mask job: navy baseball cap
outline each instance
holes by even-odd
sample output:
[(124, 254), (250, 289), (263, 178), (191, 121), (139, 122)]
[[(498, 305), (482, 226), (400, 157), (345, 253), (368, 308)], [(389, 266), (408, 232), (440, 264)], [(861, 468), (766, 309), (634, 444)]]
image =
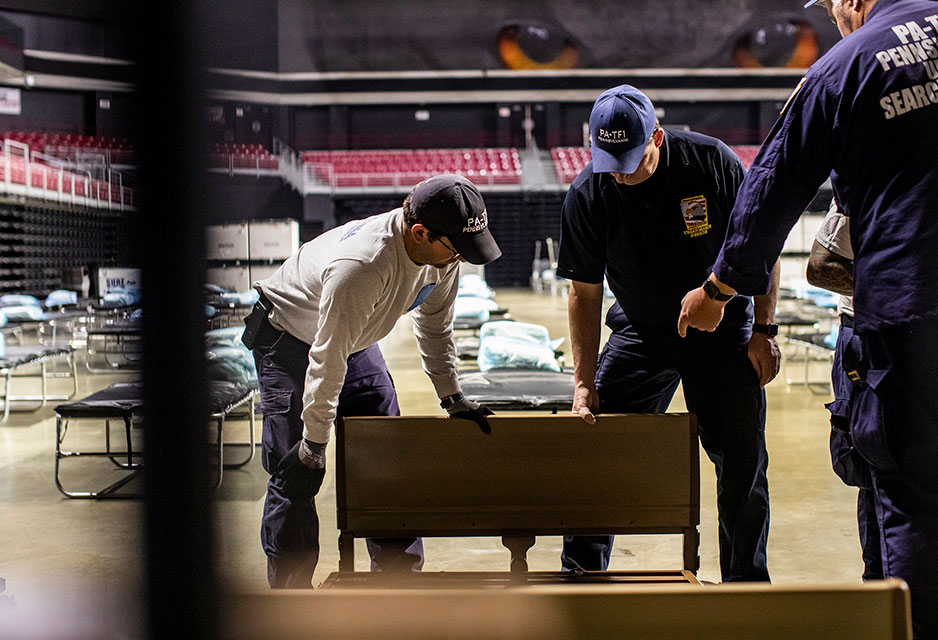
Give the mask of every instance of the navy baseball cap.
[(826, 8), (830, 0), (809, 0), (804, 4), (804, 8), (808, 8), (817, 4), (825, 8)]
[(481, 265), (489, 263), (501, 256), (501, 252), (488, 228), (487, 212), (480, 191), (471, 181), (459, 175), (441, 174), (427, 179), (416, 186), (411, 196), (411, 204), (417, 220), (433, 232), (447, 237), (456, 251), (471, 264)]
[(653, 105), (646, 95), (631, 85), (624, 84), (603, 92), (595, 101), (589, 120), (592, 145), (592, 168), (594, 173), (611, 172), (630, 174), (636, 171), (644, 154), (645, 147), (655, 128), (656, 119)]

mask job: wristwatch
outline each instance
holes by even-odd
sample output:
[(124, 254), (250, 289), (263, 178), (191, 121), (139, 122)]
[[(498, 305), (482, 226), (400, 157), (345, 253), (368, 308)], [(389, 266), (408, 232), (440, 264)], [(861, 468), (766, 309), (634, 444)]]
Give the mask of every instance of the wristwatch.
[(708, 278), (703, 284), (702, 287), (706, 295), (710, 298), (717, 301), (724, 302), (731, 300), (734, 296), (731, 294), (725, 294), (721, 292), (715, 283)]
[(455, 404), (464, 398), (464, 394), (460, 391), (459, 393), (451, 395), (441, 399), (440, 406), (445, 410), (447, 410)]
[(770, 337), (774, 337), (778, 335), (779, 328), (778, 324), (766, 324), (754, 323), (752, 326), (752, 331), (755, 333), (760, 333), (765, 334)]

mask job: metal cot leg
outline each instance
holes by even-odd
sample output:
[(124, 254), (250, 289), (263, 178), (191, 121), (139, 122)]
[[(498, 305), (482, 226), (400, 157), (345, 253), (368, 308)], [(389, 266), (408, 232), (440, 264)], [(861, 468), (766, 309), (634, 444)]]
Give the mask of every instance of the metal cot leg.
[(223, 478), (224, 460), (224, 455), (223, 451), (224, 447), (223, 438), (224, 415), (222, 415), (216, 419), (217, 431), (217, 453), (218, 457), (217, 476), (217, 480), (214, 488), (217, 489), (221, 486)]
[(40, 408), (46, 407), (47, 399), (47, 364), (44, 359), (40, 364), (41, 390)]
[(6, 422), (9, 416), (11, 400), (10, 399), (10, 385), (12, 374), (12, 368), (8, 369), (4, 378), (4, 409), (3, 416), (0, 422)]
[(255, 393), (252, 392), (249, 403), (249, 430), (248, 441), (244, 443), (238, 442), (230, 443), (226, 446), (233, 447), (247, 446), (249, 450), (246, 458), (238, 461), (225, 463), (224, 467), (227, 469), (233, 469), (240, 468), (246, 465), (254, 459), (256, 452), (255, 437), (256, 439), (256, 425), (254, 412), (255, 408)]

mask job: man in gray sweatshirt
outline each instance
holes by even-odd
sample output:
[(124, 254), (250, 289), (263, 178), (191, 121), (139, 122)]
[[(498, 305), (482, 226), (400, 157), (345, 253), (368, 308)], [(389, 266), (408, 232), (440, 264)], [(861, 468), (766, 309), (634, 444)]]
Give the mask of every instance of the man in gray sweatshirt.
[[(272, 588), (310, 588), (319, 553), (319, 529), (315, 501), (325, 473), (325, 449), (335, 417), (345, 415), (400, 415), (395, 389), (377, 342), (389, 334), (400, 316), (412, 311), (414, 330), (424, 367), (448, 415), (474, 420), (486, 434), (490, 429), (485, 417), (492, 411), (463, 397), (457, 378), (457, 359), (452, 337), (453, 307), (458, 287), (459, 263), (487, 264), (502, 255), (488, 228), (487, 212), (479, 190), (464, 177), (439, 174), (417, 185), (400, 208), (334, 228), (306, 243), (269, 278), (253, 283), (261, 297), (246, 322), (244, 342), (254, 353), (261, 395), (260, 409), (263, 415), (262, 465), (270, 474), (260, 537), (268, 560), (268, 580)], [(420, 570), (424, 559), (421, 539), (366, 539), (373, 571)]]

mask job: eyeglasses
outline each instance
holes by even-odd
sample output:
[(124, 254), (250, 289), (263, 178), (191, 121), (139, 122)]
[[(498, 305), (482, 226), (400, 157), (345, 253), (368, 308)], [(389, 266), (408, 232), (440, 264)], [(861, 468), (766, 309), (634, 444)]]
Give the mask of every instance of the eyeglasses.
[(443, 241), (442, 236), (437, 238), (438, 241), (453, 254), (453, 257), (459, 257), (459, 252), (455, 250), (455, 249), (445, 242)]

